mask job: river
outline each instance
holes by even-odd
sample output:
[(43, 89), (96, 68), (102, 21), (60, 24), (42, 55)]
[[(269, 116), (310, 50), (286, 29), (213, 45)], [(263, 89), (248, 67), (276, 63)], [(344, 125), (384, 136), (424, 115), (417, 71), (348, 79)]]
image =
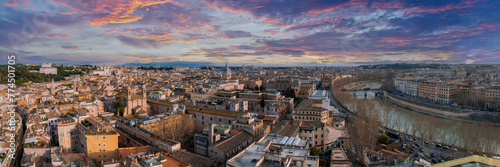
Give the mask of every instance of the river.
[[(473, 126), (469, 123), (464, 121), (441, 118), (397, 106), (396, 106), (389, 111), (380, 111), (380, 118), (382, 122), (386, 122), (386, 119), (398, 119), (400, 123), (390, 123), (386, 124), (387, 127), (413, 135), (415, 135), (413, 127), (418, 124), (429, 120), (433, 120), (438, 122), (433, 129), (438, 132), (434, 141), (450, 145), (454, 145), (459, 147), (463, 147), (467, 144), (471, 145), (470, 141), (484, 143), (495, 147), (490, 149), (492, 153), (500, 154), (500, 131), (500, 126), (495, 126), (487, 124), (484, 124), (480, 126)], [(353, 91), (352, 93), (356, 94), (357, 98), (367, 98), (375, 100), (380, 106), (383, 101), (375, 97), (375, 91)], [(385, 112), (390, 112), (388, 117)], [(491, 134), (497, 134), (493, 138)], [(418, 132), (416, 136), (420, 136)], [(470, 140), (472, 136), (472, 140)]]

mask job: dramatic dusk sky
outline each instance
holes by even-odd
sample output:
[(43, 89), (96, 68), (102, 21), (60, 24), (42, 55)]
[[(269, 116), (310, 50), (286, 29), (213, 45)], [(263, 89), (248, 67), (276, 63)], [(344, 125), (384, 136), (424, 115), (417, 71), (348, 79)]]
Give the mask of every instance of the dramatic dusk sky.
[(40, 63), (45, 62), (75, 64), (115, 65), (129, 63), (170, 62), (210, 62), (221, 66), (227, 57), (230, 65), (252, 64), (269, 66), (300, 65), (308, 66), (373, 64), (382, 63), (500, 63), (500, 0), (474, 0), (470, 1), (444, 0), (371, 1), (367, 0), (192, 0), (2, 0), (0, 6), (0, 54), (6, 55), (14, 52), (22, 63)]

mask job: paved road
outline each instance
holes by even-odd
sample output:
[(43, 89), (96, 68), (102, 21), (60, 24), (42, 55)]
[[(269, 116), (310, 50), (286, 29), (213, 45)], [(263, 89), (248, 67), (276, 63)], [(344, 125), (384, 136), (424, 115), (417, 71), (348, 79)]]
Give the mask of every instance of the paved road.
[[(454, 160), (452, 159), (462, 158), (471, 155), (471, 154), (464, 150), (455, 150), (451, 148), (437, 147), (434, 143), (430, 142), (429, 144), (422, 142), (422, 140), (418, 138), (412, 137), (407, 137), (412, 139), (410, 140), (409, 141), (406, 136), (405, 134), (402, 138), (402, 142), (404, 142), (407, 146), (407, 150), (414, 150), (410, 153), (408, 152), (410, 159), (415, 159), (419, 157), (426, 159), (430, 162), (434, 164), (436, 162), (432, 162), (432, 159), (441, 159), (445, 161)], [(432, 157), (429, 155), (432, 153), (436, 154)], [(415, 143), (419, 145), (417, 146), (413, 146)]]
[(328, 97), (333, 105), (335, 107), (336, 107), (343, 117), (349, 117), (356, 118), (356, 116), (348, 110), (346, 109), (336, 101), (333, 95), (333, 92), (330, 90), (328, 90), (327, 93)]

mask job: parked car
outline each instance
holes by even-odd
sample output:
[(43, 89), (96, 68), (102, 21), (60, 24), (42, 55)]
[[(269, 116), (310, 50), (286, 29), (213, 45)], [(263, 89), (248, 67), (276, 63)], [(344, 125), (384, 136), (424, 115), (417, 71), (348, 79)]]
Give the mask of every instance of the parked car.
[(434, 153), (430, 153), (430, 157), (435, 157), (437, 155)]
[(447, 146), (443, 146), (443, 148), (448, 149), (449, 149), (451, 148)]
[(436, 144), (436, 147), (442, 147), (442, 145), (440, 144)]

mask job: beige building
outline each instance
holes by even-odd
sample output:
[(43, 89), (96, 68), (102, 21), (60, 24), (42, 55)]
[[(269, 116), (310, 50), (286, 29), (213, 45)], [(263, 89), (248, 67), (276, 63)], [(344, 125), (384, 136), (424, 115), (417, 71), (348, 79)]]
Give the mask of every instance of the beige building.
[(292, 119), (294, 120), (307, 121), (319, 121), (323, 123), (328, 123), (329, 112), (328, 109), (323, 108), (323, 100), (321, 99), (304, 99), (295, 109), (292, 114)]
[(119, 135), (116, 131), (110, 124), (99, 117), (95, 118), (87, 118), (76, 125), (78, 130), (80, 146), (75, 147), (81, 152), (85, 153), (88, 158), (96, 159), (95, 160), (97, 164), (101, 164), (103, 162), (117, 160), (118, 158), (118, 139)]
[(78, 139), (75, 137), (78, 136), (78, 131), (76, 128), (77, 122), (73, 121), (68, 121), (66, 122), (62, 122), (58, 124), (58, 130), (59, 146), (61, 150), (62, 153), (69, 153), (74, 152), (78, 149), (75, 148), (80, 144)]
[(446, 82), (423, 82), (419, 83), (419, 98), (435, 101), (442, 103), (451, 103), (455, 102), (457, 94), (457, 86)]
[(348, 158), (344, 151), (341, 147), (335, 147), (337, 148), (333, 148), (332, 150), (330, 162), (330, 167), (352, 167), (352, 164), (350, 163)]
[(253, 143), (253, 136), (249, 133), (245, 131), (241, 131), (227, 139), (214, 144), (208, 148), (208, 156), (211, 157), (215, 158), (219, 163), (224, 163), (229, 159), (245, 149), (245, 148)]
[(500, 108), (500, 86), (494, 86), (496, 87), (491, 87), (486, 90), (486, 106), (489, 108)]
[(249, 114), (247, 114), (237, 118), (232, 124), (233, 129), (235, 129), (241, 131), (245, 131), (253, 135), (254, 137), (254, 141), (258, 140), (270, 132), (270, 127), (266, 125), (261, 121), (259, 121), (254, 118)]
[(123, 113), (120, 113), (120, 111), (117, 111), (118, 115), (128, 116), (133, 114), (137, 117), (144, 117), (148, 115), (149, 110), (149, 106), (147, 103), (147, 93), (145, 85), (143, 85), (142, 88), (141, 92), (142, 94), (141, 95), (132, 92), (133, 90), (129, 87), (128, 86), (127, 90), (116, 95), (117, 101), (121, 102), (122, 103), (126, 106)]

